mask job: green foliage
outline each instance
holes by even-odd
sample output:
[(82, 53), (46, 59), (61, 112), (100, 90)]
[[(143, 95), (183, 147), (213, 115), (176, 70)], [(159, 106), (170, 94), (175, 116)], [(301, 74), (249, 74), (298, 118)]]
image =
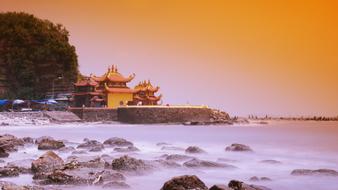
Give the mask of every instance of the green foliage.
[(75, 51), (75, 47), (69, 44), (69, 32), (60, 24), (54, 24), (47, 20), (39, 19), (30, 14), (11, 12), (0, 14), (0, 59), (4, 64), (6, 71), (7, 78), (9, 82), (9, 96), (17, 98), (40, 98), (44, 96), (46, 91), (50, 91), (53, 80), (62, 74), (64, 80), (70, 84), (76, 80), (78, 75), (78, 67), (77, 56)]

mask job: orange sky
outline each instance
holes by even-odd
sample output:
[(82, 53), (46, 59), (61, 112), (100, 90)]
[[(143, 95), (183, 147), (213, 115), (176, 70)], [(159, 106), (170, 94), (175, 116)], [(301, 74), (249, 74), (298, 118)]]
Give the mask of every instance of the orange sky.
[(142, 79), (150, 79), (161, 87), (165, 103), (177, 103), (206, 104), (212, 107), (221, 108), (234, 115), (260, 114), (287, 115), (338, 115), (338, 1), (317, 1), (305, 0), (301, 1), (241, 0), (208, 1), (188, 0), (177, 1), (173, 0), (133, 0), (50, 0), (0, 0), (0, 11), (24, 11), (54, 22), (63, 24), (70, 32), (71, 43), (75, 45), (79, 56), (80, 70), (85, 74), (103, 74), (109, 64), (117, 64), (124, 75), (136, 72), (136, 78), (132, 85)]

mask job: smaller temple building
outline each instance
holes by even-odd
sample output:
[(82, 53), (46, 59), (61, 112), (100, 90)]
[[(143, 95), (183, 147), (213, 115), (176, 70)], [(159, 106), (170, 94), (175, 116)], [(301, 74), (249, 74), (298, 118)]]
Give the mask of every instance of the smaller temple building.
[(85, 77), (74, 84), (74, 91), (72, 100), (75, 107), (101, 107), (116, 108), (120, 106), (133, 105), (157, 105), (160, 100), (162, 96), (155, 96), (155, 93), (158, 91), (159, 87), (153, 87), (150, 81), (144, 81), (140, 83), (134, 88), (130, 88), (126, 85), (135, 78), (135, 74), (132, 74), (126, 77), (119, 73), (117, 68), (114, 64), (113, 66), (109, 67), (107, 72), (103, 75), (99, 77), (94, 75), (90, 75), (89, 77)]

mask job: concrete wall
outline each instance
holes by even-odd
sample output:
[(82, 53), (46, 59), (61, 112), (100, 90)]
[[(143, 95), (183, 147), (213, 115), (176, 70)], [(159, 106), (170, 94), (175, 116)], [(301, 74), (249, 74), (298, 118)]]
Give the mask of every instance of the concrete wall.
[(211, 109), (204, 107), (178, 107), (156, 106), (129, 106), (127, 107), (120, 107), (117, 109), (118, 117), (118, 121), (128, 123), (172, 123), (193, 122), (209, 122), (213, 115), (213, 111)]
[(71, 108), (68, 110), (72, 112), (75, 114), (84, 121), (117, 121), (117, 111), (116, 109), (98, 108)]

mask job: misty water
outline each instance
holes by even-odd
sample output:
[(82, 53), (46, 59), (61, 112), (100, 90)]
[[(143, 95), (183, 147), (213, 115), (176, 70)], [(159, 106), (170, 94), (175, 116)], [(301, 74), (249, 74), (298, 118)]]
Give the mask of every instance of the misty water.
[[(204, 168), (194, 169), (183, 167), (172, 169), (164, 168), (155, 170), (142, 175), (126, 175), (126, 183), (130, 185), (132, 190), (153, 190), (160, 189), (164, 182), (175, 176), (186, 174), (198, 176), (209, 187), (214, 184), (227, 184), (232, 178), (252, 184), (262, 185), (275, 190), (292, 190), (296, 189), (317, 190), (338, 190), (338, 177), (322, 176), (295, 176), (289, 175), (293, 169), (316, 169), (325, 168), (338, 170), (338, 122), (313, 122), (309, 121), (303, 122), (273, 122), (267, 125), (197, 126), (171, 125), (130, 125), (115, 123), (82, 123), (62, 124), (24, 125), (6, 126), (0, 127), (0, 134), (8, 133), (20, 137), (30, 137), (51, 136), (57, 139), (63, 139), (80, 144), (84, 138), (95, 139), (101, 142), (111, 137), (120, 137), (132, 141), (140, 151), (132, 153), (118, 153), (106, 147), (102, 152), (88, 153), (92, 155), (108, 154), (115, 157), (128, 154), (133, 157), (148, 160), (159, 159), (162, 154), (185, 154), (184, 149), (191, 145), (198, 146), (208, 152), (204, 154), (193, 154), (199, 159), (222, 162), (236, 166), (236, 169), (221, 168), (217, 169)], [(20, 149), (3, 160), (7, 162), (29, 158), (36, 159), (46, 151), (37, 150), (37, 146), (29, 146)], [(231, 152), (225, 151), (225, 147), (233, 143), (240, 143), (248, 145), (252, 148), (254, 152)], [(21, 175), (17, 177), (0, 179), (4, 181), (11, 181), (17, 184), (32, 184), (32, 175)], [(272, 181), (249, 182), (251, 176), (270, 177)], [(180, 149), (174, 150), (163, 150), (156, 143), (164, 142)], [(282, 164), (275, 164), (261, 163), (262, 160), (277, 160)], [(60, 153), (56, 151), (64, 160), (72, 153)], [(92, 189), (95, 187), (89, 186), (81, 189)]]

